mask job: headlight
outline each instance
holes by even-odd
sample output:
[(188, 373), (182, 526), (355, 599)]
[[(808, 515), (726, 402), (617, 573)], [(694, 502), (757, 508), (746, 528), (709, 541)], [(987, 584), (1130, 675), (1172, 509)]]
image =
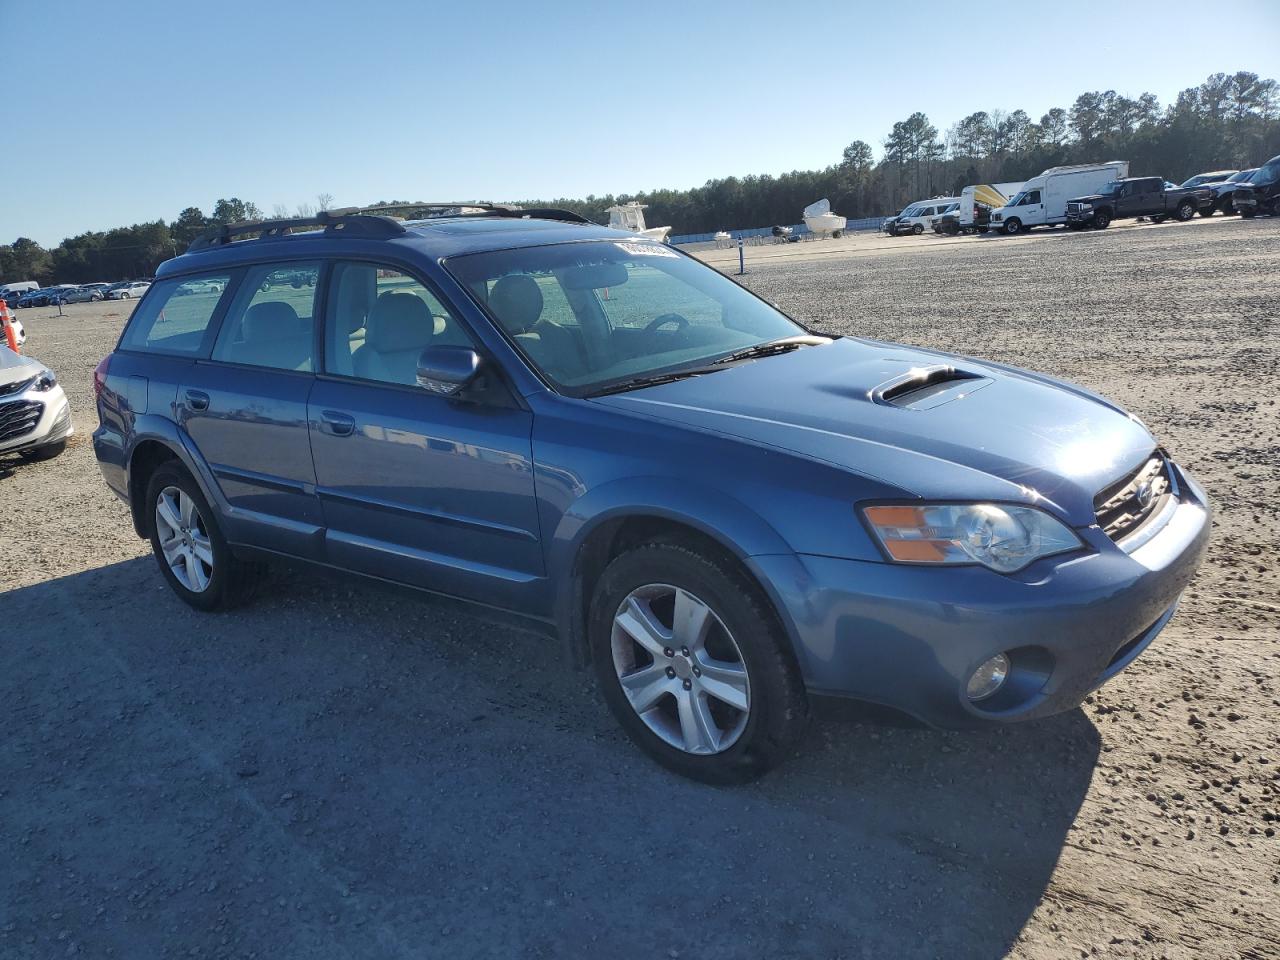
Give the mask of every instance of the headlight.
[(47, 391), (53, 388), (57, 383), (56, 378), (52, 371), (46, 371), (37, 376), (32, 386), (36, 391)]
[(1000, 573), (1016, 572), (1039, 558), (1080, 548), (1082, 544), (1073, 531), (1043, 511), (1028, 507), (979, 503), (964, 504), (876, 505), (863, 507), (863, 513), (869, 526), (893, 562), (920, 564), (959, 564), (978, 563)]

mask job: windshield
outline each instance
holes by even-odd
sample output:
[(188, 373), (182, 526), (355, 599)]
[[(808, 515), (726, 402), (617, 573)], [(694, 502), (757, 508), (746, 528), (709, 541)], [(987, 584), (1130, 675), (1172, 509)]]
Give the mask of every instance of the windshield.
[(1180, 185), (1184, 188), (1188, 188), (1197, 186), (1207, 181), (1212, 178), (1202, 175), (1198, 175), (1190, 178)]
[(1245, 182), (1249, 180), (1253, 174), (1257, 172), (1257, 168), (1251, 168), (1253, 169), (1243, 170), (1231, 176), (1227, 182)]
[(1111, 181), (1098, 190), (1098, 194), (1103, 196), (1117, 194), (1121, 187), (1121, 183), (1118, 181)]
[(677, 373), (759, 344), (807, 333), (802, 327), (722, 274), (663, 244), (643, 241), (598, 241), (561, 244), (454, 257), (444, 262), (447, 269), (472, 292), (530, 362), (562, 392), (578, 397), (632, 380)]

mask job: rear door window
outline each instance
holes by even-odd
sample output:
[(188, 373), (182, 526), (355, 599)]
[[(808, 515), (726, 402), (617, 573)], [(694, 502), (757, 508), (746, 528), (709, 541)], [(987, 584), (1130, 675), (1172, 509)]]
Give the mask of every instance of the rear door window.
[(136, 309), (120, 342), (120, 349), (184, 356), (201, 356), (206, 352), (213, 333), (211, 322), (232, 279), (230, 271), (156, 282)]
[(319, 261), (259, 264), (248, 268), (213, 349), (212, 360), (302, 372), (314, 370), (315, 305), (319, 283), (320, 266)]

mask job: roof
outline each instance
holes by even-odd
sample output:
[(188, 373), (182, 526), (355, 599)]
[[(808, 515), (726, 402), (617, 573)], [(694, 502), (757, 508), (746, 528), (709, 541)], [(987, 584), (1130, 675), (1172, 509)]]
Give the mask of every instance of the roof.
[(292, 259), (310, 256), (374, 255), (378, 249), (402, 250), (435, 260), (475, 253), (589, 240), (637, 240), (636, 234), (589, 223), (582, 223), (494, 214), (435, 217), (424, 220), (396, 221), (403, 229), (380, 236), (334, 234), (325, 229), (310, 229), (295, 233), (269, 233), (252, 239), (236, 240), (192, 250), (160, 265), (156, 272), (156, 278), (253, 262), (275, 256)]

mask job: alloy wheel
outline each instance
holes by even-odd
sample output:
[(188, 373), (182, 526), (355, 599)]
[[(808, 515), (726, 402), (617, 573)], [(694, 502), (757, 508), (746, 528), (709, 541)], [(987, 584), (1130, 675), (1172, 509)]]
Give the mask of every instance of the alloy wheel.
[(720, 617), (705, 602), (684, 589), (666, 584), (647, 584), (628, 593), (614, 616), (611, 640), (613, 664), (621, 689), (632, 708), (654, 734), (676, 749), (695, 755), (717, 754), (730, 748), (742, 735), (750, 713), (751, 697), (747, 668), (738, 645)]
[(176, 486), (167, 486), (160, 493), (155, 507), (156, 530), (165, 561), (173, 575), (182, 586), (193, 593), (201, 593), (208, 588), (213, 575), (214, 557), (208, 529), (193, 498)]

